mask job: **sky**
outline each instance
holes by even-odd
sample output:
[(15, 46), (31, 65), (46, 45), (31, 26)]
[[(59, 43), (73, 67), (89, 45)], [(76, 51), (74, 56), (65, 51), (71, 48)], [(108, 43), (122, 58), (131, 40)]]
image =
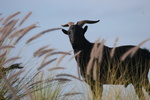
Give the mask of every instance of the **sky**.
[[(112, 47), (115, 40), (117, 36), (119, 39), (118, 46), (121, 45), (131, 45), (129, 44), (135, 45), (139, 44), (142, 41), (148, 38), (150, 38), (150, 32), (149, 34), (150, 28), (149, 29), (150, 23), (150, 6), (149, 8), (150, 1), (148, 0), (94, 0), (41, 0), (10, 0), (1, 0), (0, 3), (1, 8), (0, 12), (7, 16), (18, 11), (22, 12), (21, 16), (25, 16), (28, 12), (32, 11), (33, 13), (28, 22), (28, 24), (31, 24), (35, 22), (39, 22), (41, 30), (44, 29), (56, 27), (61, 27), (62, 24), (65, 24), (71, 21), (75, 22), (86, 19), (95, 20), (100, 20), (100, 22), (96, 24), (90, 25), (86, 34), (86, 37), (89, 41), (94, 42), (97, 38), (106, 39), (106, 45)], [(53, 39), (55, 42), (56, 47), (61, 48), (60, 43), (64, 42), (68, 48), (72, 49), (71, 48), (67, 43), (69, 43), (68, 40), (67, 36), (63, 35), (61, 31), (56, 31), (58, 32), (60, 37), (61, 37), (61, 41), (55, 41), (59, 39), (60, 39), (57, 35)], [(146, 42), (142, 47), (149, 48), (150, 50), (150, 45), (149, 47), (150, 42)], [(52, 45), (51, 40), (49, 41)]]
[[(9, 15), (18, 11), (19, 11), (23, 12), (19, 15), (19, 18), (23, 18), (25, 15), (31, 11), (33, 12), (32, 16), (28, 19), (24, 25), (25, 26), (30, 25), (34, 23), (39, 22), (38, 26), (40, 26), (39, 28), (26, 38), (32, 37), (31, 36), (36, 34), (43, 30), (49, 29), (50, 28), (61, 27), (62, 24), (65, 24), (69, 22), (75, 22), (82, 20), (88, 19), (89, 20), (100, 20), (100, 22), (95, 24), (89, 25), (88, 24), (88, 29), (85, 35), (85, 36), (90, 42), (94, 42), (98, 38), (102, 39), (106, 39), (106, 41), (105, 45), (112, 47), (117, 36), (119, 39), (117, 46), (124, 45), (137, 45), (144, 40), (150, 38), (150, 19), (149, 21), (150, 15), (150, 5), (149, 7), (150, 1), (148, 0), (94, 0), (41, 0), (6, 0), (0, 0), (0, 8), (1, 6), (0, 12), (4, 14), (3, 15), (4, 17)], [(37, 44), (36, 43), (36, 47), (41, 46), (48, 44), (49, 44), (53, 47), (63, 51), (68, 51), (72, 49), (71, 45), (70, 45), (68, 37), (61, 32), (61, 30), (58, 31), (49, 33), (42, 37), (41, 38), (41, 42)], [(148, 48), (150, 51), (150, 41), (149, 41), (142, 46), (144, 48)], [(67, 29), (69, 28), (64, 28)]]
[[(40, 26), (39, 28), (33, 31), (28, 36), (27, 34), (26, 38), (29, 38), (34, 35), (39, 33), (41, 31), (48, 29), (57, 27), (61, 27), (62, 24), (65, 24), (69, 22), (75, 22), (82, 20), (100, 20), (100, 22), (95, 24), (92, 24), (88, 25), (88, 29), (85, 35), (86, 38), (91, 42), (93, 42), (99, 38), (102, 40), (102, 39), (106, 39), (106, 41), (105, 45), (111, 47), (113, 47), (114, 42), (117, 36), (119, 39), (117, 46), (124, 45), (137, 45), (144, 40), (150, 38), (150, 5), (149, 7), (150, 1), (148, 0), (0, 0), (0, 7), (1, 7), (0, 11), (3, 15), (1, 16), (5, 17), (16, 12), (21, 11), (19, 18), (23, 18), (26, 14), (32, 11), (32, 16), (25, 22), (24, 26), (27, 26), (37, 22), (39, 22), (38, 26)], [(26, 49), (26, 52), (30, 55), (32, 50), (34, 51), (38, 48), (43, 46), (44, 45), (50, 44), (52, 48), (56, 48), (61, 51), (67, 51), (72, 50), (71, 43), (70, 45), (69, 40), (67, 36), (63, 34), (61, 30), (57, 30), (59, 31), (52, 32), (45, 35), (40, 38), (37, 43), (33, 43), (35, 44), (28, 47), (31, 49)], [(146, 48), (150, 50), (150, 40), (143, 45), (142, 44), (142, 48)], [(75, 66), (75, 62), (74, 60), (71, 64)], [(19, 45), (20, 47), (21, 49), (21, 45)], [(67, 29), (69, 28), (64, 28)]]
[[(93, 42), (99, 38), (101, 39), (106, 39), (105, 46), (113, 47), (114, 42), (117, 36), (119, 39), (117, 46), (126, 45), (137, 45), (146, 39), (150, 38), (150, 0), (0, 0), (0, 10), (1, 16), (5, 17), (16, 12), (21, 11), (21, 14), (17, 18), (22, 18), (28, 13), (32, 10), (32, 14), (28, 20), (24, 24), (24, 26), (27, 26), (37, 22), (39, 22), (38, 26), (39, 26), (36, 30), (29, 32), (31, 33), (26, 36), (26, 40), (41, 31), (52, 28), (61, 27), (61, 25), (65, 24), (69, 22), (75, 22), (83, 20), (100, 20), (100, 22), (95, 24), (88, 25), (88, 29), (85, 36), (90, 42)], [(56, 31), (48, 33), (43, 36), (38, 40), (33, 42), (33, 44), (26, 48), (22, 54), (22, 55), (27, 57), (31, 56), (34, 51), (43, 46), (49, 44), (51, 48), (55, 48), (61, 51), (68, 51), (72, 50), (71, 44), (69, 42), (69, 38), (63, 34), (61, 30)], [(63, 65), (69, 69), (71, 74), (76, 73), (76, 63), (73, 59), (68, 65), (68, 60), (66, 61), (63, 60)], [(147, 41), (141, 48), (146, 48), (150, 50), (150, 41)], [(22, 48), (22, 43), (20, 43), (19, 48)], [(26, 58), (22, 58), (22, 60), (26, 61)], [(64, 28), (67, 29), (69, 28)], [(73, 52), (72, 55), (73, 57)]]

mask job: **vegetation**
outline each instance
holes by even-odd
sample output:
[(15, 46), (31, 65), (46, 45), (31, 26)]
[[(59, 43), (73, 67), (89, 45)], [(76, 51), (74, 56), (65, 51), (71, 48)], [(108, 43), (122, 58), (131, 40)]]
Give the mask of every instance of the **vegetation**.
[[(66, 78), (58, 78), (54, 76), (55, 74), (55, 70), (62, 70), (66, 68), (62, 67), (57, 66), (50, 69), (41, 71), (44, 67), (53, 62), (57, 60), (54, 55), (62, 55), (57, 64), (58, 65), (63, 57), (64, 57), (70, 53), (58, 51), (54, 51), (56, 50), (48, 47), (50, 46), (47, 45), (42, 47), (35, 51), (31, 59), (42, 59), (39, 64), (35, 64), (31, 61), (30, 67), (21, 64), (21, 57), (19, 57), (20, 52), (24, 52), (23, 50), (33, 41), (44, 34), (55, 30), (59, 30), (61, 28), (57, 28), (49, 29), (45, 30), (28, 39), (20, 51), (13, 51), (18, 49), (14, 48), (20, 43), (23, 45), (24, 42), (22, 42), (23, 38), (28, 33), (34, 29), (37, 28), (37, 23), (28, 26), (23, 28), (22, 27), (25, 21), (32, 13), (33, 12), (29, 12), (21, 21), (19, 19), (15, 18), (17, 15), (21, 13), (20, 11), (9, 16), (5, 19), (4, 18), (0, 18), (0, 65), (0, 100), (28, 100), (26, 99), (33, 100), (62, 100), (66, 100), (67, 96), (62, 96), (65, 95), (65, 91), (64, 87), (68, 84), (69, 84), (71, 80)], [(15, 55), (15, 57), (10, 57), (11, 54)], [(44, 74), (49, 73), (46, 75)], [(25, 64), (28, 65), (30, 64)]]
[[(99, 41), (99, 38), (95, 43), (94, 47), (91, 54), (91, 58), (88, 64), (87, 69), (87, 73), (86, 71), (87, 76), (85, 79), (85, 80), (92, 88), (94, 92), (93, 95), (93, 99), (96, 100), (100, 100), (101, 98), (101, 93), (102, 89), (100, 86), (104, 84), (102, 80), (104, 80), (105, 83), (111, 85), (124, 85), (126, 88), (128, 84), (132, 83), (136, 86), (144, 86), (143, 88), (147, 90), (147, 92), (149, 92), (150, 86), (147, 82), (144, 76), (148, 76), (147, 77), (149, 76), (144, 74), (147, 74), (145, 73), (140, 74), (141, 81), (138, 81), (140, 80), (136, 78), (139, 78), (139, 69), (136, 73), (136, 75), (132, 75), (132, 77), (128, 72), (128, 67), (123, 67), (122, 62), (123, 60), (120, 61), (119, 59), (116, 61), (115, 62), (117, 63), (111, 62), (115, 60), (108, 57), (108, 60), (109, 62), (107, 66), (108, 70), (109, 71), (104, 74), (106, 76), (99, 76), (103, 74), (99, 74), (102, 69), (105, 66), (101, 66), (102, 53), (103, 47), (105, 40), (102, 40), (101, 45), (97, 46)], [(131, 49), (124, 54), (122, 56), (120, 59), (125, 59), (129, 56), (132, 56), (132, 53), (135, 52), (136, 52), (137, 48), (138, 48), (144, 43), (150, 39), (147, 39), (142, 42), (137, 46)], [(121, 89), (118, 88), (118, 93), (115, 98), (114, 96), (113, 98), (116, 100), (121, 100), (119, 99), (128, 100), (137, 100), (138, 97), (137, 97), (135, 93), (132, 97), (121, 98), (125, 96), (121, 96)], [(145, 100), (145, 99), (147, 100), (149, 99), (149, 95), (147, 93), (143, 94), (143, 91), (135, 91), (141, 96), (140, 99)], [(110, 53), (111, 53), (112, 57), (115, 52), (115, 46), (118, 39), (116, 39), (116, 41), (114, 45), (114, 47)], [(137, 60), (135, 68), (140, 67), (138, 66), (143, 67), (141, 66), (140, 65), (140, 60)], [(110, 95), (107, 96), (109, 97), (104, 99), (108, 100), (107, 99), (109, 100), (112, 99), (112, 98), (111, 93), (112, 94), (114, 94), (109, 92), (110, 94)], [(149, 68), (150, 65), (150, 61), (144, 63), (146, 64), (145, 66)], [(126, 62), (125, 66), (128, 66), (128, 62)], [(118, 71), (121, 75), (120, 76), (116, 76), (118, 75)], [(100, 79), (100, 77), (102, 77), (105, 79)], [(142, 88), (138, 87), (136, 88), (140, 89)], [(125, 94), (123, 95), (128, 95), (126, 94)], [(145, 86), (143, 85), (146, 84)], [(112, 65), (113, 63), (113, 67)], [(141, 67), (140, 69), (142, 69)], [(117, 89), (116, 87), (115, 89)], [(109, 98), (110, 96), (111, 98)], [(123, 87), (122, 88), (123, 90)]]
[[(22, 61), (20, 55), (19, 55), (24, 49), (26, 47), (32, 42), (41, 36), (49, 32), (56, 31), (54, 30), (58, 30), (61, 28), (57, 28), (49, 29), (45, 30), (27, 39), (23, 47), (20, 52), (17, 52), (13, 57), (9, 55), (12, 54), (14, 49), (16, 50), (16, 46), (22, 41), (26, 34), (27, 34), (34, 29), (36, 29), (38, 23), (33, 24), (23, 28), (22, 27), (24, 23), (32, 13), (33, 12), (30, 12), (21, 20), (15, 18), (15, 17), (22, 12), (17, 12), (7, 17), (6, 19), (1, 17), (2, 15), (1, 13), (0, 16), (0, 100), (79, 100), (83, 100), (83, 98), (86, 100), (92, 100), (91, 95), (93, 98), (93, 100), (99, 100), (102, 98), (99, 94), (100, 90), (98, 81), (93, 84), (93, 83), (90, 84), (94, 86), (94, 88), (95, 94), (91, 94), (91, 92), (88, 86), (83, 80), (85, 80), (89, 82), (89, 83), (93, 81), (89, 78), (91, 74), (93, 76), (95, 80), (99, 79), (96, 73), (97, 65), (96, 61), (93, 66), (89, 66), (92, 65), (90, 61), (89, 63), (87, 72), (92, 70), (92, 72), (87, 78), (83, 79), (79, 77), (74, 76), (70, 74), (65, 74), (60, 71), (61, 70), (65, 70), (65, 67), (59, 67), (59, 65), (63, 60), (64, 57), (71, 54), (70, 53), (71, 51), (67, 52), (57, 51), (53, 48), (49, 48), (49, 46), (47, 45), (40, 48), (36, 50), (33, 54), (32, 59), (40, 59), (40, 63), (36, 64), (32, 63), (32, 60), (30, 66), (26, 66), (29, 64), (23, 65), (22, 65), (20, 61)], [(121, 84), (125, 81), (123, 77), (120, 78), (119, 80), (114, 77), (116, 69), (109, 71), (107, 78), (107, 79), (111, 85), (111, 83)], [(115, 100), (136, 100), (136, 96), (134, 93), (132, 98), (123, 98), (121, 95), (119, 90), (117, 91), (118, 95), (116, 95)], [(43, 68), (51, 64), (56, 61), (56, 66), (49, 69)], [(103, 98), (104, 100), (108, 100), (112, 99), (112, 93), (109, 93), (108, 98)], [(96, 56), (98, 52), (94, 52), (94, 53), (90, 55), (94, 57)], [(77, 84), (85, 89), (85, 92), (83, 89), (77, 88)], [(73, 56), (70, 60), (71, 60), (76, 56), (79, 54), (79, 53)], [(55, 57), (55, 55), (61, 55), (60, 58)], [(123, 71), (122, 76), (125, 75), (125, 71)], [(113, 56), (113, 53), (115, 50), (111, 52)], [(113, 66), (120, 66), (117, 64)], [(146, 93), (146, 98), (148, 98), (148, 96)], [(13, 66), (11, 65), (16, 65), (17, 63), (17, 66)], [(94, 67), (91, 70), (90, 67)], [(75, 91), (75, 89), (77, 90), (79, 91)], [(145, 40), (143, 43), (146, 42)], [(97, 43), (96, 41), (95, 44)], [(128, 77), (130, 76), (125, 76)]]

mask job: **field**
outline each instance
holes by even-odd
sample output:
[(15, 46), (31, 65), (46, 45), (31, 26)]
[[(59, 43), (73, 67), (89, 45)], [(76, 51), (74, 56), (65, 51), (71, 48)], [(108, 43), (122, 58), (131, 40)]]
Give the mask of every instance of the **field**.
[[(94, 84), (95, 88), (95, 94), (92, 93), (89, 87), (83, 80), (87, 80), (90, 85), (91, 81), (88, 77), (85, 79), (81, 78), (80, 73), (76, 76), (69, 74), (64, 73), (64, 70), (66, 70), (66, 67), (59, 67), (60, 64), (67, 55), (70, 55), (71, 51), (67, 52), (54, 49), (47, 45), (43, 46), (39, 48), (32, 54), (31, 59), (29, 59), (28, 63), (23, 66), (18, 62), (21, 58), (20, 52), (21, 52), (35, 40), (39, 38), (43, 35), (49, 32), (53, 32), (62, 28), (54, 28), (45, 30), (34, 35), (34, 36), (27, 39), (24, 39), (24, 36), (34, 29), (38, 27), (37, 23), (30, 25), (26, 27), (21, 27), (28, 18), (33, 13), (29, 13), (22, 19), (18, 19), (14, 18), (21, 12), (16, 13), (12, 14), (6, 18), (1, 18), (2, 14), (0, 14), (0, 36), (1, 34), (0, 41), (0, 65), (1, 63), (0, 70), (0, 100), (101, 100), (100, 91), (101, 93), (101, 88), (99, 88), (97, 83)], [(103, 95), (102, 96), (102, 100), (139, 100), (135, 92), (134, 88), (131, 83), (126, 89), (123, 85), (115, 86), (117, 85), (104, 85)], [(122, 77), (119, 81), (114, 77), (116, 69), (109, 71), (107, 79), (108, 79), (109, 83), (116, 84), (114, 83), (120, 84), (125, 83), (126, 79), (125, 81)], [(19, 52), (13, 51), (17, 46), (23, 39), (26, 41), (23, 45)], [(95, 80), (98, 80), (96, 69), (92, 69), (93, 73), (91, 74)], [(144, 94), (147, 100), (150, 99), (144, 88), (143, 90)], [(94, 57), (101, 52), (99, 52), (96, 52), (90, 55)], [(139, 44), (137, 48), (141, 46), (141, 45), (149, 40), (149, 39)], [(75, 59), (73, 58), (79, 54), (75, 54), (74, 56), (70, 57), (70, 60)], [(129, 54), (128, 53), (122, 57), (125, 59)], [(86, 72), (91, 71), (90, 66), (93, 65), (89, 63), (89, 70)], [(53, 67), (49, 68), (45, 67), (52, 64)], [(112, 52), (112, 56), (115, 51), (115, 47)], [(138, 49), (134, 48), (131, 53)], [(95, 46), (99, 41), (98, 39), (95, 43)], [(33, 61), (37, 60), (40, 62), (36, 63)], [(114, 45), (114, 47), (117, 42), (117, 38)], [(97, 49), (101, 51), (102, 47)], [(102, 40), (102, 45), (104, 42)], [(149, 64), (148, 66), (150, 66), (150, 62)], [(34, 44), (30, 45), (33, 46)], [(96, 48), (92, 49), (95, 50)], [(9, 56), (12, 55), (14, 56)], [(124, 72), (122, 75), (123, 76)], [(144, 96), (143, 99), (144, 100)]]

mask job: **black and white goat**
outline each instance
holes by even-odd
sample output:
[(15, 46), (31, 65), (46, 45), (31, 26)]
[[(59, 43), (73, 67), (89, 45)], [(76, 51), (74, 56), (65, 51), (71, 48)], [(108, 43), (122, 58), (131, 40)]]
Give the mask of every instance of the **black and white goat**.
[[(123, 62), (122, 60), (122, 65), (120, 69), (126, 70), (129, 77), (130, 76), (131, 78), (127, 80), (126, 87), (129, 82), (131, 82), (134, 86), (136, 91), (140, 98), (142, 91), (142, 86), (145, 87), (146, 87), (146, 91), (150, 94), (150, 86), (148, 78), (148, 74), (150, 66), (150, 53), (148, 50), (139, 48), (136, 53), (131, 57), (127, 57)], [(85, 20), (81, 21), (80, 21), (75, 24), (72, 22), (67, 23), (69, 24), (62, 25), (62, 27), (69, 27), (69, 30), (62, 29), (63, 33), (67, 34), (69, 36), (70, 42), (73, 48), (75, 54), (80, 51), (81, 51), (79, 55), (75, 58), (80, 68), (80, 71), (83, 78), (85, 78), (87, 74), (86, 72), (88, 63), (90, 59), (90, 56), (94, 43), (90, 43), (85, 37), (84, 35), (87, 30), (88, 26), (86, 26), (83, 28), (81, 27), (85, 24), (93, 24), (99, 22), (99, 20), (95, 21)], [(136, 46), (128, 45), (124, 46), (116, 47), (115, 52), (113, 56), (113, 58), (110, 57), (110, 51), (113, 49), (104, 45), (103, 49), (101, 65), (101, 69), (99, 73), (98, 73), (100, 77), (100, 83), (101, 89), (103, 84), (109, 84), (108, 79), (107, 81), (108, 69), (113, 69), (113, 64), (118, 63), (117, 62), (119, 58), (120, 59), (121, 56), (129, 50), (135, 47)], [(116, 71), (117, 73), (116, 78), (119, 78), (121, 76), (121, 72), (120, 71), (116, 69), (118, 71)], [(108, 65), (110, 63), (108, 57), (111, 58), (112, 60), (112, 65), (109, 65), (110, 68), (108, 68)], [(138, 82), (144, 81), (143, 84), (138, 84)], [(133, 81), (133, 80), (137, 83), (132, 83)], [(101, 43), (97, 44), (100, 45), (100, 44)], [(93, 88), (92, 85), (91, 88)], [(138, 63), (138, 67), (137, 65)], [(94, 83), (94, 80), (93, 81)]]

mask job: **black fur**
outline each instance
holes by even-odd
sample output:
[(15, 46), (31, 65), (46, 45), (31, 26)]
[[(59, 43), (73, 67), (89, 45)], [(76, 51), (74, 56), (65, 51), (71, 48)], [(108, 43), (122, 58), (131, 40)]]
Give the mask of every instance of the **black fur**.
[[(126, 87), (129, 83), (130, 82), (134, 82), (136, 81), (138, 83), (131, 83), (134, 85), (136, 92), (140, 91), (142, 92), (141, 84), (137, 84), (144, 79), (143, 87), (149, 86), (146, 89), (149, 94), (150, 94), (150, 88), (148, 78), (148, 74), (150, 66), (150, 53), (147, 49), (143, 49), (139, 48), (133, 57), (128, 57), (123, 61), (121, 63), (121, 68), (122, 70), (126, 70), (127, 68), (127, 73), (131, 78), (125, 83), (123, 83), (127, 85), (125, 85)], [(71, 26), (68, 31), (62, 29), (63, 32), (69, 36), (70, 42), (74, 50), (74, 54), (80, 51), (82, 52), (75, 58), (80, 68), (81, 75), (85, 78), (86, 75), (87, 65), (90, 59), (91, 50), (92, 50), (94, 43), (90, 43), (84, 36), (85, 33), (88, 27), (86, 26), (83, 28), (76, 24)], [(110, 60), (111, 60), (112, 67), (111, 64), (109, 68), (113, 69), (113, 64), (117, 63), (117, 61), (119, 61), (121, 56), (126, 52), (136, 46), (129, 45), (124, 46), (116, 47), (115, 52), (113, 58), (110, 59), (110, 54), (110, 52), (112, 48), (105, 46), (104, 46), (103, 50), (103, 54), (101, 64), (100, 78), (101, 88), (103, 84), (109, 84), (107, 80), (108, 66), (108, 64), (110, 64)], [(116, 71), (117, 73), (116, 78), (118, 78), (121, 76), (121, 72), (120, 71), (116, 69), (118, 71)], [(139, 62), (139, 67), (137, 67), (137, 63)], [(138, 94), (139, 96), (140, 98), (140, 94)], [(92, 85), (91, 88), (93, 89)], [(127, 64), (128, 62), (128, 66)], [(99, 44), (100, 46), (100, 43)], [(93, 81), (94, 83), (94, 80)]]

